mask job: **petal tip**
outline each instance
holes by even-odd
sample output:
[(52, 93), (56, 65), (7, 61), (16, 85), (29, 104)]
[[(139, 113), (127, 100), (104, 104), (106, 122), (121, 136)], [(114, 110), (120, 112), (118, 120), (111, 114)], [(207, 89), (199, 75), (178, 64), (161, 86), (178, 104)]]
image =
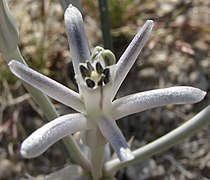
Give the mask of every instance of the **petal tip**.
[(148, 28), (149, 32), (151, 31), (154, 25), (154, 21), (152, 20), (148, 20), (145, 22), (145, 26)]
[(67, 7), (66, 11), (72, 9), (70, 8), (74, 8), (75, 7), (71, 4), (70, 3), (68, 7)]
[(14, 72), (15, 74), (16, 64), (17, 66), (17, 61), (15, 60), (11, 60), (8, 64), (9, 67), (13, 74)]
[(20, 153), (22, 157), (29, 159), (30, 158), (29, 154), (25, 148), (24, 149), (23, 145), (21, 145)]
[(203, 100), (207, 93), (206, 91), (200, 90), (199, 91), (197, 96), (199, 101)]
[(19, 74), (21, 68), (25, 66), (25, 65), (15, 60), (11, 60), (8, 64), (9, 67), (12, 73), (16, 76), (21, 79), (20, 75)]
[(14, 65), (15, 61), (16, 60), (11, 60), (8, 64), (9, 67), (12, 67)]
[[(192, 87), (186, 87), (187, 93), (191, 95), (192, 98), (194, 103), (198, 102), (202, 100), (203, 100), (207, 93), (207, 92), (204, 91), (198, 88)], [(183, 90), (185, 90), (184, 88)]]
[(154, 21), (152, 20), (147, 20), (146, 23), (150, 25), (154, 25)]
[(81, 15), (81, 14), (77, 8), (71, 4), (70, 4), (66, 10), (65, 9), (64, 17), (65, 21), (71, 20), (71, 18), (74, 18), (78, 16), (79, 18)]

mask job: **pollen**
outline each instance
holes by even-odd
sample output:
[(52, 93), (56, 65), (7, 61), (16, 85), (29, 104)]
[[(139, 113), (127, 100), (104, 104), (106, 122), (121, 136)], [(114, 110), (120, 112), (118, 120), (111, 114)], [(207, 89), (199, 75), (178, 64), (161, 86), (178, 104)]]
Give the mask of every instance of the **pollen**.
[(96, 71), (92, 71), (90, 77), (94, 79), (96, 79), (100, 78), (100, 73), (99, 75)]

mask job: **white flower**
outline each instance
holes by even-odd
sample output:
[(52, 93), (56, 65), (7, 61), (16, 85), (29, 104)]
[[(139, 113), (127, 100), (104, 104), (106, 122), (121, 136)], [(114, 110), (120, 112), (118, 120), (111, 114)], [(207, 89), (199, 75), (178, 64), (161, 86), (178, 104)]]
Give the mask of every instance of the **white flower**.
[(33, 133), (22, 143), (21, 150), (21, 154), (27, 158), (32, 158), (41, 154), (50, 146), (60, 139), (71, 134), (79, 131), (83, 131), (83, 141), (92, 148), (97, 148), (109, 142), (115, 151), (121, 161), (127, 161), (134, 158), (126, 141), (120, 130), (116, 124), (115, 120), (128, 115), (152, 108), (170, 104), (176, 104), (195, 103), (203, 99), (206, 93), (196, 88), (183, 86), (154, 90), (129, 95), (119, 99), (113, 100), (119, 88), (136, 59), (148, 38), (153, 26), (153, 21), (148, 20), (134, 38), (117, 63), (112, 52), (104, 49), (100, 47), (96, 47), (91, 56), (90, 54), (84, 30), (82, 17), (79, 11), (70, 4), (65, 13), (65, 21), (72, 58), (75, 75), (79, 89), (79, 93), (76, 92), (14, 60), (9, 63), (10, 69), (16, 76), (40, 90), (44, 93), (62, 103), (74, 109), (79, 112), (62, 116), (48, 123)]

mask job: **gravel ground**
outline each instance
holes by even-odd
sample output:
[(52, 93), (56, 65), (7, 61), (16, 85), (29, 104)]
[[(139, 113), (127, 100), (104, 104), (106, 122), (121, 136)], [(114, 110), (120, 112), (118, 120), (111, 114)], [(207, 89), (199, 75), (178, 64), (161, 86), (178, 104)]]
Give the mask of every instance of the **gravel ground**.
[[(155, 25), (153, 32), (141, 55), (129, 73), (117, 96), (119, 97), (135, 92), (178, 85), (187, 85), (197, 87), (208, 92), (210, 88), (210, 2), (206, 0), (172, 0), (158, 0), (154, 1), (144, 1), (140, 4), (137, 0), (135, 5), (130, 5), (128, 13), (122, 16), (126, 22), (124, 26), (113, 27), (112, 31), (114, 47), (114, 52), (118, 58), (125, 49), (133, 36), (146, 19), (154, 19)], [(62, 144), (57, 143), (41, 156), (31, 160), (22, 159), (19, 153), (20, 143), (32, 132), (43, 124), (45, 119), (42, 112), (36, 106), (20, 83), (13, 78), (8, 70), (6, 62), (0, 59), (1, 70), (0, 77), (0, 110), (2, 122), (0, 126), (0, 180), (13, 179), (26, 179), (26, 173), (35, 176), (54, 172), (70, 162), (64, 152)], [(63, 22), (63, 14), (60, 5), (54, 2), (50, 4), (46, 0), (44, 5), (46, 11), (42, 10), (43, 4), (38, 1), (23, 0), (25, 1), (10, 2), (11, 9), (18, 22), (20, 30), (20, 48), (29, 65), (40, 72), (45, 74), (77, 91), (69, 57), (70, 56)], [(171, 148), (140, 163), (127, 168), (117, 174), (117, 179), (142, 179), (146, 180), (159, 179), (169, 180), (178, 179), (183, 180), (194, 179), (205, 180), (210, 179), (210, 162), (209, 141), (210, 129), (206, 127), (191, 137), (186, 139), (182, 143)], [(128, 140), (134, 135), (132, 149), (137, 148), (163, 135), (189, 119), (203, 108), (209, 104), (210, 95), (208, 94), (202, 102), (192, 105), (170, 106), (153, 109), (124, 118), (117, 122)], [(89, 6), (87, 2), (83, 0), (85, 24), (90, 47), (101, 44), (101, 35), (97, 13)], [(53, 101), (61, 114), (65, 114), (74, 111), (54, 101)]]

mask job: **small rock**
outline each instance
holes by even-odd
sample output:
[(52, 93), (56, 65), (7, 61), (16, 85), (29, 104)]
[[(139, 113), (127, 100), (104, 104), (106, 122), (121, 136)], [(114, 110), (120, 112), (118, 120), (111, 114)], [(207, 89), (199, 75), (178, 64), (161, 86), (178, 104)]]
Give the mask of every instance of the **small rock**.
[(160, 16), (160, 17), (165, 15), (171, 12), (174, 8), (173, 4), (169, 3), (161, 3), (158, 11), (157, 12), (158, 16)]
[(6, 159), (2, 159), (0, 162), (0, 179), (11, 179), (12, 177), (12, 175), (14, 171), (14, 167), (12, 163), (8, 160)]
[(138, 75), (140, 79), (157, 79), (158, 78), (158, 74), (155, 70), (154, 68), (147, 68), (140, 70), (140, 71)]
[(195, 71), (191, 73), (189, 77), (191, 82), (193, 86), (201, 89), (206, 91), (208, 88), (208, 81), (205, 76), (204, 76), (202, 72), (198, 71)]
[(199, 40), (195, 42), (194, 45), (195, 47), (205, 52), (209, 50), (209, 46), (206, 42)]
[(150, 59), (150, 61), (154, 66), (158, 66), (160, 68), (166, 68), (169, 64), (167, 51), (157, 51), (159, 52), (155, 52), (154, 56)]

